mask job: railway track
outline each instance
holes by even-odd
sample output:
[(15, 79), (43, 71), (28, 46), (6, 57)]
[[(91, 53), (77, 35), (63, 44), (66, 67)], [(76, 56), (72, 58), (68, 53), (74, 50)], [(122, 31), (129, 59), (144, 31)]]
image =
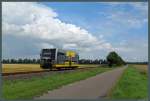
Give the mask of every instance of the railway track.
[(2, 77), (3, 76), (16, 75), (27, 74), (34, 73), (47, 72), (49, 70), (45, 70), (41, 71), (32, 71), (24, 72), (20, 72), (8, 73), (2, 73)]
[[(40, 76), (41, 77), (42, 76), (51, 75), (57, 73), (61, 73), (72, 72), (76, 71), (81, 70), (91, 69), (91, 67), (86, 67), (82, 68), (72, 69), (58, 70), (54, 69), (56, 70), (49, 70), (37, 71), (23, 72), (9, 73), (2, 73), (2, 79), (7, 80), (22, 79), (31, 79), (29, 78)], [(93, 66), (92, 68), (94, 68)]]

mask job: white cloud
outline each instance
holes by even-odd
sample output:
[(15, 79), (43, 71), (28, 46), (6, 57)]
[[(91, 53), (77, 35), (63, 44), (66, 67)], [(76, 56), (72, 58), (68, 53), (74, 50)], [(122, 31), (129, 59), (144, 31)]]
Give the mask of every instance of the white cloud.
[(54, 48), (54, 46), (47, 43), (40, 43), (42, 44), (37, 44), (37, 46), (41, 46), (38, 48)]
[(143, 11), (142, 10), (146, 11), (144, 10), (148, 11), (148, 2), (108, 2), (110, 3), (105, 3), (103, 4), (114, 6), (121, 6), (119, 5), (123, 6), (121, 5), (127, 5), (134, 8), (135, 9)]
[(63, 49), (69, 49), (74, 50), (72, 49), (77, 49), (77, 45), (73, 43), (74, 44), (65, 44), (63, 45)]
[[(148, 3), (146, 2), (111, 2), (107, 3), (103, 3), (106, 5), (110, 7), (112, 9), (108, 9), (110, 10), (104, 12), (100, 11), (100, 14), (103, 14), (104, 13), (109, 22), (106, 23), (111, 24), (118, 26), (116, 25), (121, 26), (123, 26), (125, 29), (125, 27), (130, 28), (140, 28), (143, 24), (148, 23)], [(131, 10), (126, 10), (126, 9), (130, 9)]]
[(136, 9), (140, 10), (146, 12), (144, 11), (148, 12), (148, 2), (137, 2), (135, 3), (128, 3), (128, 4)]
[(110, 23), (113, 23), (117, 25), (117, 24), (128, 28), (141, 28), (139, 27), (143, 26), (143, 24), (147, 23), (148, 20), (147, 19), (146, 21), (147, 17), (143, 18), (145, 17), (134, 14), (131, 14), (131, 12), (127, 12), (117, 11), (113, 11), (106, 17), (109, 19)]
[[(54, 12), (52, 8), (49, 8), (43, 5), (35, 3), (14, 2), (3, 2), (2, 5), (2, 21), (3, 19), (2, 26), (2, 31), (4, 35), (12, 35), (18, 37), (23, 37), (27, 39), (28, 37), (33, 39), (34, 40), (41, 40), (41, 41), (38, 45), (38, 47), (44, 48), (51, 47), (65, 48), (69, 49), (71, 48), (76, 49), (80, 51), (89, 51), (93, 49), (97, 49), (98, 50), (102, 49), (102, 48), (107, 50), (108, 49), (112, 48), (111, 44), (104, 41), (102, 37), (98, 38), (94, 36), (86, 30), (80, 27), (73, 24), (63, 22), (56, 17), (60, 16), (55, 12)], [(35, 45), (36, 43), (38, 41), (35, 41)]]

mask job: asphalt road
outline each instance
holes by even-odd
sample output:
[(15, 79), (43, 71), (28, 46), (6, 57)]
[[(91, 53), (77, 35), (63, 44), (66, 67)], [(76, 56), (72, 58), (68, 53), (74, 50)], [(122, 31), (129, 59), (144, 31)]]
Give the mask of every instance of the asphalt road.
[(123, 72), (123, 70), (127, 67), (121, 67), (123, 68), (119, 68), (106, 72), (105, 72), (94, 77), (88, 78), (88, 79), (77, 82), (67, 85), (55, 90), (50, 91), (47, 93), (42, 95), (42, 96), (34, 98), (37, 99), (95, 99), (105, 97), (107, 94), (115, 84), (116, 82)]

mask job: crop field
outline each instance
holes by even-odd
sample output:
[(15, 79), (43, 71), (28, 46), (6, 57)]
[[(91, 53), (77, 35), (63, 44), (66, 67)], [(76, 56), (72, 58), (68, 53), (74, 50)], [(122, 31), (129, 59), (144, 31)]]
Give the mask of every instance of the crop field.
[(38, 64), (3, 64), (2, 67), (2, 73), (10, 73), (23, 72), (36, 71), (43, 71), (43, 69), (39, 67), (41, 66)]
[(148, 71), (148, 66), (146, 65), (129, 65), (127, 69), (124, 72), (122, 76), (116, 85), (112, 90), (109, 95), (109, 98), (114, 99), (147, 99), (148, 97), (148, 74), (147, 69)]
[(132, 65), (142, 73), (148, 73), (148, 65)]
[[(43, 71), (43, 69), (39, 67), (41, 66), (38, 64), (3, 64), (2, 67), (2, 73), (10, 73), (23, 72), (37, 71)], [(80, 68), (92, 67), (96, 67), (100, 65), (91, 65), (93, 64), (89, 65), (85, 64), (84, 65), (80, 65), (79, 69)]]

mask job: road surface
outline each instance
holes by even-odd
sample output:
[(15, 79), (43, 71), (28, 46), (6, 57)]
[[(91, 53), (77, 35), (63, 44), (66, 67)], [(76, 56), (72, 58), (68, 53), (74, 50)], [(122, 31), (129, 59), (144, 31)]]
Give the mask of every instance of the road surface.
[(85, 80), (80, 81), (67, 85), (64, 86), (58, 89), (50, 91), (47, 93), (42, 95), (42, 96), (34, 98), (37, 99), (95, 99), (105, 97), (107, 94), (115, 84), (116, 82), (119, 78), (123, 72), (123, 71), (126, 67), (127, 66), (120, 68), (119, 68), (106, 72), (103, 73), (87, 79)]

